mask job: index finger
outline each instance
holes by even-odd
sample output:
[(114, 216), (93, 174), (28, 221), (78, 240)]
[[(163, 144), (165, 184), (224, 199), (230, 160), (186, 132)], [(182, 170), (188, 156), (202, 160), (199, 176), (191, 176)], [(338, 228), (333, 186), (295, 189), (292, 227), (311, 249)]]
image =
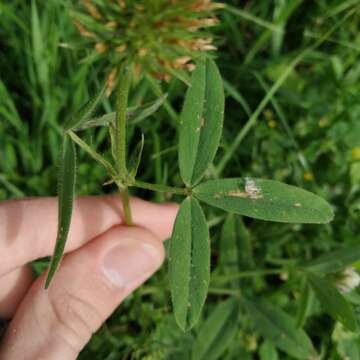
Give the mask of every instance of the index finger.
[[(22, 265), (39, 258), (51, 255), (55, 244), (58, 222), (57, 217), (58, 211), (56, 198), (33, 198), (0, 202), (0, 252), (1, 256), (0, 269), (0, 276)], [(123, 212), (120, 197), (115, 195), (107, 196), (90, 196), (77, 198), (74, 203), (73, 216), (65, 252), (71, 251), (80, 247), (84, 244), (112, 227), (123, 223)], [(165, 239), (170, 236), (177, 209), (176, 204), (156, 204), (134, 198), (130, 200), (133, 216), (133, 220), (136, 225), (144, 227), (155, 233), (160, 238)]]

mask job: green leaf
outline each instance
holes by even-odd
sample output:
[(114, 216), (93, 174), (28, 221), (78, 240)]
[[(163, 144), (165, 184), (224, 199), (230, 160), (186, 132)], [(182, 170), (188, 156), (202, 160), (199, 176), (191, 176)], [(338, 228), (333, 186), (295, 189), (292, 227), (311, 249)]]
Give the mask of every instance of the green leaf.
[[(154, 101), (148, 103), (141, 106), (135, 107), (131, 107), (127, 109), (127, 120), (131, 125), (137, 124), (146, 118), (150, 116), (156, 112), (163, 104), (167, 98), (167, 94), (164, 94)], [(111, 125), (115, 122), (116, 114), (115, 112), (112, 112), (99, 117), (92, 118), (88, 120), (80, 126), (78, 126), (76, 130), (83, 130), (94, 127), (107, 126)]]
[(193, 346), (192, 357), (193, 360), (215, 360), (220, 358), (221, 356), (231, 343), (236, 333), (238, 326), (237, 320), (238, 312), (238, 300), (231, 298), (218, 305), (201, 327), (198, 335)]
[(112, 165), (104, 158), (99, 154), (95, 150), (79, 137), (78, 137), (76, 133), (72, 131), (70, 131), (67, 133), (74, 143), (75, 143), (80, 147), (87, 153), (96, 161), (101, 165), (103, 166), (110, 176), (115, 177), (116, 177), (116, 172)]
[[(337, 341), (334, 339), (334, 334), (332, 337), (336, 345), (337, 351), (340, 356), (338, 359), (345, 360), (360, 360), (360, 345), (358, 335), (353, 333), (346, 332), (342, 329), (340, 337)], [(340, 330), (335, 328), (334, 333), (339, 331)]]
[(257, 331), (270, 341), (277, 347), (291, 356), (298, 359), (307, 359), (316, 357), (316, 352), (308, 336), (303, 330), (296, 327), (294, 319), (280, 309), (267, 302), (262, 301), (248, 300), (242, 297), (242, 301), (248, 313), (249, 319), (253, 321)]
[(36, 67), (37, 75), (40, 83), (44, 89), (48, 89), (49, 79), (49, 65), (46, 59), (45, 47), (46, 42), (44, 40), (40, 19), (37, 6), (35, 0), (31, 1), (31, 23), (32, 45), (32, 54), (34, 63)]
[(64, 126), (64, 130), (67, 131), (72, 130), (76, 130), (81, 127), (89, 120), (90, 120), (93, 113), (96, 109), (99, 104), (102, 100), (106, 90), (107, 84), (105, 83), (95, 96), (88, 101), (82, 108), (73, 115), (65, 122)]
[(222, 273), (226, 274), (239, 272), (239, 251), (237, 241), (237, 228), (236, 224), (237, 220), (233, 214), (229, 214), (226, 218), (222, 229), (220, 243), (220, 251), (218, 263)]
[(331, 282), (312, 273), (307, 273), (307, 278), (315, 294), (325, 311), (331, 315), (335, 320), (340, 322), (351, 331), (356, 331), (358, 327), (355, 315), (352, 307), (344, 297)]
[(206, 298), (210, 277), (210, 249), (209, 234), (206, 220), (201, 207), (196, 199), (189, 197), (182, 202), (176, 219), (170, 244), (170, 252), (169, 265), (171, 293), (174, 312), (177, 323), (184, 331), (190, 329), (197, 322)]
[(116, 113), (117, 112), (113, 112), (100, 116), (92, 118), (91, 118), (80, 126), (76, 127), (76, 131), (84, 130), (95, 127), (110, 126), (110, 125), (115, 123)]
[(208, 181), (199, 185), (193, 189), (193, 195), (200, 200), (208, 204), (230, 212), (263, 220), (292, 223), (327, 223), (333, 219), (333, 212), (331, 207), (325, 200), (314, 194), (305, 190), (273, 180), (267, 180), (248, 178), (232, 178), (230, 179), (224, 179)]
[(76, 169), (76, 155), (75, 146), (69, 136), (65, 135), (63, 140), (58, 182), (58, 228), (57, 237), (54, 251), (46, 281), (45, 288), (48, 288), (55, 273), (62, 259), (71, 221), (75, 189)]
[(170, 74), (176, 78), (181, 81), (188, 86), (191, 86), (191, 80), (189, 76), (187, 71), (181, 69), (177, 69), (169, 67), (167, 70)]
[(141, 139), (136, 146), (129, 160), (129, 167), (128, 165), (129, 171), (129, 175), (131, 178), (135, 179), (140, 164), (143, 151), (144, 143), (144, 136), (145, 135), (141, 134)]
[(260, 360), (278, 360), (278, 354), (276, 349), (272, 342), (265, 340), (261, 345), (259, 349), (259, 352)]
[(154, 101), (148, 103), (138, 107), (134, 107), (128, 108), (127, 114), (127, 118), (128, 122), (134, 125), (140, 122), (146, 118), (152, 115), (163, 105), (166, 100), (168, 95), (167, 94), (163, 94), (158, 98)]
[(243, 218), (239, 216), (235, 216), (236, 219), (237, 231), (239, 242), (239, 260), (240, 270), (252, 270), (255, 266), (253, 252), (253, 247), (252, 243), (251, 236), (243, 221)]
[(336, 272), (343, 269), (348, 266), (360, 260), (360, 245), (354, 245), (349, 248), (337, 250), (331, 252), (323, 255), (314, 260), (307, 263), (302, 266), (305, 270), (321, 274), (326, 274)]
[[(223, 225), (221, 233), (218, 266), (221, 274), (229, 275), (238, 273), (242, 270), (249, 270), (254, 267), (252, 250), (250, 236), (242, 220), (242, 217), (232, 214), (228, 214)], [(231, 281), (231, 286), (234, 288), (238, 288), (240, 284), (243, 286), (248, 286), (250, 280), (249, 278), (245, 279), (235, 279)]]
[(224, 91), (221, 76), (216, 65), (212, 60), (207, 59), (198, 63), (196, 68), (192, 75), (191, 83), (191, 87), (188, 89), (180, 119), (181, 123), (179, 141), (179, 164), (181, 176), (185, 184), (188, 186), (194, 185), (200, 181), (209, 165), (213, 160), (217, 151), (221, 137), (224, 111)]
[(313, 292), (305, 278), (303, 278), (303, 283), (301, 287), (300, 296), (298, 303), (299, 305), (297, 309), (296, 319), (296, 323), (297, 327), (301, 327), (305, 325), (306, 320), (310, 313), (314, 302), (314, 297)]

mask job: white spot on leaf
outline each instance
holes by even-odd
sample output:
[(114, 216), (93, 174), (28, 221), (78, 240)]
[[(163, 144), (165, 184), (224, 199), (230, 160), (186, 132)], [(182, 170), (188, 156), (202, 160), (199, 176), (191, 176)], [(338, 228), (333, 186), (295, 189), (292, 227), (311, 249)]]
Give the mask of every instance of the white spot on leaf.
[(245, 191), (249, 198), (252, 199), (259, 199), (263, 198), (261, 189), (257, 186), (254, 180), (250, 178), (245, 178)]

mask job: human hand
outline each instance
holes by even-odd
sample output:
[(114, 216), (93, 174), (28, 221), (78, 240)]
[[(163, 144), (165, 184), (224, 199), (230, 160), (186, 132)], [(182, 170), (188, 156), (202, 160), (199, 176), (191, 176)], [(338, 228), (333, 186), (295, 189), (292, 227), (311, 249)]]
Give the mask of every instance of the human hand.
[(43, 198), (0, 202), (0, 318), (12, 318), (4, 337), (0, 350), (0, 359), (5, 360), (32, 360), (51, 359), (67, 360), (75, 359), (94, 333), (122, 301), (127, 296), (151, 276), (162, 264), (164, 256), (162, 241), (170, 236), (177, 209), (175, 204), (154, 204), (137, 199), (132, 199), (131, 204), (135, 226), (129, 227), (122, 224), (122, 211), (119, 196), (103, 196), (101, 197), (85, 197), (77, 199), (74, 205), (73, 218), (63, 261), (49, 289), (44, 291), (46, 273), (34, 281), (28, 262), (52, 254), (57, 228), (57, 203), (55, 198)]

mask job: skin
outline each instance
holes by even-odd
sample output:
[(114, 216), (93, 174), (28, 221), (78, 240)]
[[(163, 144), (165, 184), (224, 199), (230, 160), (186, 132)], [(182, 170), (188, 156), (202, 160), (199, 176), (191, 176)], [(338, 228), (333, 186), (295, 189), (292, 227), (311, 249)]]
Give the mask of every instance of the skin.
[(28, 263), (36, 259), (51, 255), (56, 237), (57, 225), (57, 202), (55, 198), (44, 198), (0, 202), (0, 318), (12, 319), (0, 345), (0, 360), (42, 360), (75, 359), (94, 333), (128, 295), (147, 280), (163, 264), (164, 252), (162, 241), (170, 237), (177, 210), (176, 204), (155, 204), (136, 199), (130, 200), (135, 226), (130, 227), (123, 225), (122, 205), (118, 196), (79, 197), (75, 202), (72, 222), (63, 261), (49, 289), (44, 291), (46, 273), (35, 280)]

